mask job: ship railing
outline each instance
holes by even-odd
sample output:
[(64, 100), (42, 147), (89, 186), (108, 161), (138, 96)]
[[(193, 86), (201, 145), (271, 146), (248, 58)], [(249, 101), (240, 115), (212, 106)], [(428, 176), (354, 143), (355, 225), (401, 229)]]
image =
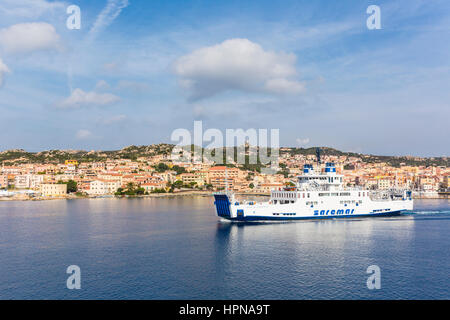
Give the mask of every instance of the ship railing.
[(402, 189), (389, 189), (387, 190), (376, 190), (370, 191), (369, 195), (372, 201), (384, 201), (401, 200), (405, 199), (405, 192), (408, 190)]

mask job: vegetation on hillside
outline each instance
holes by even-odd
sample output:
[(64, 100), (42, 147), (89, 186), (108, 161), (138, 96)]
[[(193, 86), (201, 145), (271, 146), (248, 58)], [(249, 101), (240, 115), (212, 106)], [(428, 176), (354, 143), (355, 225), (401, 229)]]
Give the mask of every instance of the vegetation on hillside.
[[(171, 144), (155, 144), (147, 146), (131, 146), (115, 151), (94, 151), (72, 150), (51, 150), (39, 152), (28, 152), (21, 149), (9, 150), (0, 152), (0, 163), (3, 165), (9, 165), (29, 163), (58, 164), (64, 163), (67, 160), (76, 160), (79, 162), (88, 162), (105, 161), (108, 159), (129, 159), (134, 161), (140, 158), (146, 158), (164, 154), (169, 160), (173, 149), (175, 146)], [(439, 166), (450, 167), (450, 157), (427, 157), (429, 158), (406, 156), (389, 156), (367, 155), (351, 152), (345, 152), (327, 147), (321, 147), (321, 154), (324, 156), (328, 155), (337, 156), (355, 157), (366, 163), (385, 163), (394, 167), (399, 167), (403, 165), (412, 166)], [(232, 148), (223, 148), (223, 162), (226, 166), (233, 167), (238, 167), (245, 170), (256, 172), (261, 172), (261, 168), (267, 167), (258, 158), (255, 164), (250, 164), (250, 151), (248, 147), (245, 150), (245, 164), (236, 164), (238, 161), (238, 154), (244, 152), (243, 147), (234, 147)], [(290, 156), (301, 155), (316, 155), (316, 147), (306, 148), (282, 147), (279, 151), (279, 155), (289, 154)], [(161, 163), (156, 167), (157, 171), (162, 172), (169, 170), (175, 170), (178, 174), (183, 172), (184, 168), (175, 166), (171, 168), (165, 163)], [(194, 155), (194, 145), (190, 145), (183, 148), (186, 151)], [(212, 150), (210, 155), (215, 156), (215, 150)], [(273, 152), (269, 147), (268, 156)], [(202, 153), (206, 150), (202, 148), (198, 148)], [(227, 155), (234, 154), (227, 159)]]

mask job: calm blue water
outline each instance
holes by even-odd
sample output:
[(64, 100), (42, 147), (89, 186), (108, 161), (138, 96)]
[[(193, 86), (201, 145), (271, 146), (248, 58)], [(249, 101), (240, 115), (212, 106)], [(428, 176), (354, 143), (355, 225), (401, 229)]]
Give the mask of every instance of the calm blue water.
[[(417, 200), (415, 214), (398, 217), (254, 224), (235, 224), (219, 222), (215, 215), (211, 198), (201, 197), (177, 198), (62, 200), (35, 202), (0, 202), (0, 299), (245, 299), (450, 299), (450, 200)], [(82, 290), (67, 290), (65, 269), (73, 263), (81, 268)], [(366, 268), (374, 263), (381, 268), (381, 290), (368, 290)]]

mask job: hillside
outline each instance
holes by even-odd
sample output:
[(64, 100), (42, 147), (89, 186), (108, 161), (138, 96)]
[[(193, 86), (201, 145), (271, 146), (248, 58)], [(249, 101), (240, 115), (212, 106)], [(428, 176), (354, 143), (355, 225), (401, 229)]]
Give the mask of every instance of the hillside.
[[(155, 144), (146, 146), (129, 146), (120, 150), (106, 151), (63, 150), (52, 150), (37, 152), (29, 152), (22, 149), (17, 149), (0, 152), (0, 163), (7, 165), (25, 163), (62, 163), (66, 160), (73, 159), (82, 162), (104, 161), (107, 159), (130, 159), (135, 160), (140, 157), (149, 157), (162, 154), (169, 155), (175, 145), (169, 144)], [(341, 151), (327, 147), (321, 147), (321, 152), (322, 156), (330, 155), (352, 157), (358, 158), (367, 163), (386, 163), (392, 166), (397, 167), (401, 165), (422, 166), (450, 166), (450, 157), (438, 157), (426, 158), (406, 156), (388, 156), (368, 155)], [(316, 147), (306, 148), (282, 147), (280, 150), (280, 155), (287, 154), (291, 156), (300, 155), (316, 155)]]

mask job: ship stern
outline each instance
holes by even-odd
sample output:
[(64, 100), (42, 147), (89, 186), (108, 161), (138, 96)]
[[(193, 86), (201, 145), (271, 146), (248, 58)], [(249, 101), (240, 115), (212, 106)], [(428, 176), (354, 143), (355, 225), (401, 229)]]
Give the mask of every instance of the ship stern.
[(231, 203), (228, 195), (226, 194), (214, 194), (214, 200), (215, 198), (214, 204), (216, 208), (216, 212), (218, 216), (227, 219), (232, 219)]

